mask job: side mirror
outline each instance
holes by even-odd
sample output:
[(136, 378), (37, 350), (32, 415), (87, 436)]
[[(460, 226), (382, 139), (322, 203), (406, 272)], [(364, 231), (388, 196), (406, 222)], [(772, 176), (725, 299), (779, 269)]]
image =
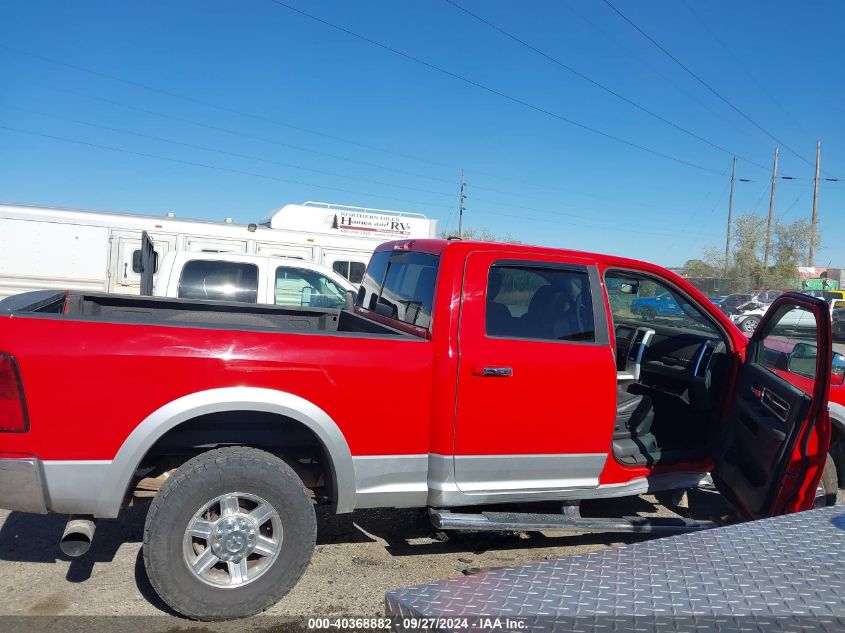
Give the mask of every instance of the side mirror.
[(840, 386), (845, 382), (845, 356), (839, 353), (834, 353), (833, 358), (831, 372), (831, 385)]
[(814, 378), (816, 365), (817, 349), (815, 345), (804, 343), (797, 343), (788, 357), (787, 370), (791, 373), (807, 377)]
[(354, 307), (357, 297), (356, 291), (350, 290), (345, 291), (345, 300), (344, 309), (351, 311), (355, 308)]
[(638, 283), (634, 282), (622, 282), (619, 288), (621, 293), (626, 294), (638, 294)]
[(301, 291), (301, 306), (309, 306), (311, 305), (313, 289), (309, 286), (304, 286)]

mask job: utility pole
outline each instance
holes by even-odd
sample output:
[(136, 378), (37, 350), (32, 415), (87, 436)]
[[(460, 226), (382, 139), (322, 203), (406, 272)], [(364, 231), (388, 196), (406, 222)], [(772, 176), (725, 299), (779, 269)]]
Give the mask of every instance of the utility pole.
[(773, 219), (773, 215), (775, 200), (776, 183), (777, 179), (778, 157), (778, 149), (776, 146), (774, 157), (771, 189), (769, 210), (766, 236), (763, 266), (763, 274), (765, 277), (768, 273), (768, 263), (771, 241), (771, 230)]
[(817, 142), (817, 147), (813, 196), (812, 209), (811, 232), (808, 257), (807, 262), (807, 266), (812, 267), (813, 265), (815, 240), (816, 240), (817, 216), (817, 209), (820, 163), (820, 142)]
[(462, 168), (461, 173), (460, 198), (459, 199), (459, 216), (458, 237), (461, 238), (462, 236), (462, 218), (464, 210), (464, 201), (466, 197), (464, 192), (465, 188), (464, 174), (464, 170)]
[(727, 277), (729, 264), (730, 245), (732, 222), (732, 209), (734, 194), (734, 189), (736, 169), (736, 158), (734, 155), (732, 162), (732, 167), (730, 183), (730, 190), (728, 211), (726, 237), (724, 272), (725, 277)]

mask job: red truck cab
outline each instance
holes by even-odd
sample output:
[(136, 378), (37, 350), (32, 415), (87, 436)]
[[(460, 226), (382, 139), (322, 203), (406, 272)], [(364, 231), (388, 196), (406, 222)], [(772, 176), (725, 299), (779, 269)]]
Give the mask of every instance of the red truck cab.
[[(812, 507), (832, 436), (827, 404), (832, 362), (830, 316), (822, 300), (792, 293), (778, 298), (749, 341), (714, 305), (682, 278), (652, 264), (610, 256), (520, 245), (436, 240), (385, 243), (375, 251), (354, 302), (343, 309), (300, 308), (53, 292), (24, 295), (0, 301), (0, 508), (89, 515), (88, 540), (96, 517), (115, 517), (128, 499), (151, 498), (143, 552), (152, 584), (170, 606), (191, 617), (220, 620), (266, 609), (293, 586), (309, 560), (315, 537), (314, 502), (330, 502), (339, 513), (374, 507), (428, 507), (446, 523), (449, 509), (533, 501), (568, 501), (687, 489), (711, 474), (720, 490), (750, 519)], [(634, 299), (667, 294), (680, 309), (647, 320), (630, 309)], [(783, 340), (800, 343), (801, 355), (783, 350)]]

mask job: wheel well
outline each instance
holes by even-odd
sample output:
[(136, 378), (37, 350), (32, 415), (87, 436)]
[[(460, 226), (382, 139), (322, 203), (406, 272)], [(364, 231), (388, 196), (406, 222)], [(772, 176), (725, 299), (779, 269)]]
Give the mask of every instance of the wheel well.
[(317, 500), (337, 501), (336, 479), (331, 458), (325, 447), (313, 431), (301, 422), (277, 413), (244, 410), (212, 413), (196, 417), (181, 423), (164, 434), (149, 449), (139, 464), (128, 493), (132, 495), (139, 481), (160, 478), (162, 483), (166, 474), (197, 454), (225, 446), (246, 446), (264, 450), (281, 458), (299, 475), (305, 486), (313, 490)]

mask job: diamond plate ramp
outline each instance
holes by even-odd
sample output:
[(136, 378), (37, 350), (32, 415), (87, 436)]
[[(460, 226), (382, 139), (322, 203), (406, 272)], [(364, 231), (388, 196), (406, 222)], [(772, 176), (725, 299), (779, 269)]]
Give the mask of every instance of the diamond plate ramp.
[(845, 630), (845, 507), (837, 506), (639, 543), (616, 548), (387, 592), (386, 613), (394, 617), (397, 629), (458, 630), (489, 628), (490, 620), (478, 620), (478, 616), (513, 618), (524, 624), (510, 630), (652, 630), (657, 626), (671, 630), (755, 630), (822, 631)]

